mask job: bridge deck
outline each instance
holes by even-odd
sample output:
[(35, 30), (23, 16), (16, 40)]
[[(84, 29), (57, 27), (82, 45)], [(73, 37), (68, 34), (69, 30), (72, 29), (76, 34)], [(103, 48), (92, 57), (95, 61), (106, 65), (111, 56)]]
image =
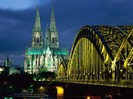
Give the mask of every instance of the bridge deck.
[(66, 80), (57, 80), (57, 82), (71, 83), (82, 84), (96, 85), (107, 86), (117, 87), (128, 88), (133, 88), (133, 81), (129, 81), (131, 80), (128, 81), (126, 81), (124, 80), (119, 82), (117, 81), (107, 81), (103, 80), (105, 81), (97, 80), (84, 81), (80, 81)]

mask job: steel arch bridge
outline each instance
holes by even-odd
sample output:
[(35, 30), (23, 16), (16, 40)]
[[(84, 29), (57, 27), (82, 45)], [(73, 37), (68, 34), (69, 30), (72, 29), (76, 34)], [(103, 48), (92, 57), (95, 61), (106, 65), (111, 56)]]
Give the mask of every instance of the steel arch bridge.
[[(64, 77), (67, 79), (67, 80), (78, 81), (98, 80), (109, 80), (113, 81), (128, 80), (130, 79), (133, 80), (133, 26), (86, 26), (82, 27), (75, 38), (71, 51), (69, 60), (67, 68), (67, 70), (63, 69), (62, 73), (63, 73), (62, 79)], [(66, 71), (66, 75), (64, 76), (64, 72)], [(63, 67), (62, 65), (61, 68)]]

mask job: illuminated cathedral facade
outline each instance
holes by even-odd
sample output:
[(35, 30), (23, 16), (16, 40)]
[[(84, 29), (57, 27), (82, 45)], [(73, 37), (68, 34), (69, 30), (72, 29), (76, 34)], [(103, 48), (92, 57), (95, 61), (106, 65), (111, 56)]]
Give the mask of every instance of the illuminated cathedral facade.
[(25, 53), (24, 70), (26, 72), (32, 74), (36, 73), (37, 75), (41, 70), (45, 69), (44, 70), (57, 73), (58, 67), (63, 60), (68, 58), (68, 49), (66, 48), (60, 48), (59, 46), (58, 31), (56, 27), (54, 12), (54, 10), (52, 7), (51, 20), (50, 18), (50, 23), (49, 27), (47, 24), (46, 29), (45, 38), (43, 38), (43, 31), (42, 31), (40, 18), (39, 11), (38, 7), (37, 6), (36, 13), (35, 22), (32, 34), (32, 42), (31, 47), (26, 48)]

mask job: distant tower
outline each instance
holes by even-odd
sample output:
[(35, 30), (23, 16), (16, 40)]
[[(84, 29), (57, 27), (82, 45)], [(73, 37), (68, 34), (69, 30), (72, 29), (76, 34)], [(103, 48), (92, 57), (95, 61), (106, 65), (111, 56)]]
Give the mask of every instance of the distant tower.
[(12, 61), (10, 60), (8, 54), (7, 57), (4, 61), (4, 66), (8, 67), (12, 66)]
[(43, 40), (43, 37), (41, 27), (40, 17), (39, 12), (38, 6), (37, 5), (36, 13), (35, 24), (33, 29), (32, 40), (32, 47), (43, 47), (43, 42), (44, 44)]
[(45, 40), (46, 40), (45, 46), (49, 46), (51, 48), (59, 48), (59, 44), (58, 35), (58, 31), (56, 27), (55, 19), (54, 12), (54, 8), (52, 8), (51, 17), (50, 22), (50, 26), (49, 30), (47, 25), (46, 32)]

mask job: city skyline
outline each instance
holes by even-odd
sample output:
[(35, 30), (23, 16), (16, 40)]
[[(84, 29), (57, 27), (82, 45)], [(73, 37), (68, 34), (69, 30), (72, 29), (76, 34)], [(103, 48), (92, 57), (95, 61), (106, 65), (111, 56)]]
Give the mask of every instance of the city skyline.
[(43, 31), (43, 34), (45, 34), (46, 24), (49, 24), (50, 20), (50, 16), (52, 8), (52, 6), (54, 6), (55, 12), (55, 18), (59, 35), (60, 46), (62, 47), (66, 47), (67, 46), (70, 50), (72, 45), (72, 44), (76, 35), (80, 28), (84, 26), (85, 25), (132, 25), (133, 23), (133, 1), (131, 0), (115, 0), (107, 1), (101, 0), (103, 1), (93, 0), (83, 0), (81, 3), (81, 0), (61, 0), (63, 1), (58, 0), (54, 1), (50, 0), (44, 0), (46, 1), (40, 0), (28, 0), (28, 3), (26, 0), (20, 1), (16, 0), (12, 0), (12, 2), (9, 0), (1, 0), (0, 9), (0, 28), (0, 43), (1, 47), (0, 52), (0, 65), (2, 62), (4, 58), (5, 60), (7, 53), (13, 61), (13, 64), (18, 64), (23, 65), (24, 61), (24, 52), (26, 47), (31, 45), (32, 31), (34, 24), (35, 21), (36, 7), (38, 4), (40, 13), (42, 27)]

